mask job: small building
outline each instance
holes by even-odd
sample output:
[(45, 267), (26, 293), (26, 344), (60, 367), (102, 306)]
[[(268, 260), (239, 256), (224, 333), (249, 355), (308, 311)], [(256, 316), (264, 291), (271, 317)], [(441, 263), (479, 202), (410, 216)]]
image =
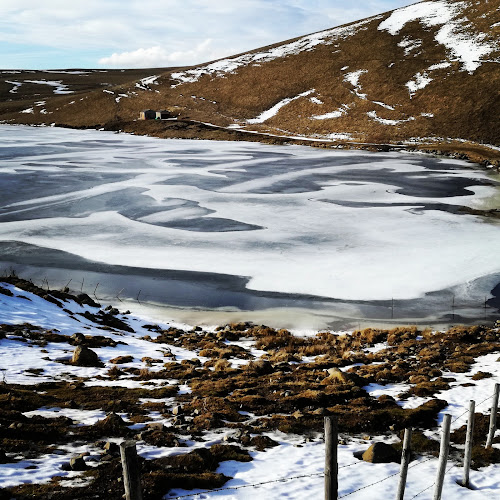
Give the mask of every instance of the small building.
[(140, 112), (140, 116), (139, 119), (142, 120), (148, 120), (155, 119), (156, 117), (156, 111), (154, 110), (149, 109)]
[(166, 110), (159, 110), (161, 111), (156, 111), (156, 118), (157, 120), (161, 120), (170, 118), (170, 113)]

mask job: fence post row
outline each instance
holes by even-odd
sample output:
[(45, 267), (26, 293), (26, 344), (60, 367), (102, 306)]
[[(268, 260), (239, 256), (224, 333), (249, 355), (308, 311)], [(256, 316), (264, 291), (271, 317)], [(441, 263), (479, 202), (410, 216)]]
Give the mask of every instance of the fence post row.
[[(325, 468), (324, 472), (325, 482), (324, 488), (325, 492), (325, 500), (338, 500), (338, 419), (334, 416), (326, 416), (324, 420), (325, 444)], [(120, 445), (120, 449), (123, 472), (123, 478), (126, 500), (142, 500), (142, 493), (139, 466), (135, 441), (123, 441)], [(433, 500), (441, 500), (450, 443), (451, 415), (446, 413), (443, 418), (438, 469)], [(475, 401), (471, 400), (469, 404), (469, 411), (464, 458), (464, 468), (462, 486), (470, 488), (470, 471), (473, 440)], [(404, 435), (399, 482), (397, 491), (396, 500), (403, 500), (405, 491), (408, 469), (411, 453), (411, 446), (412, 428), (406, 428)], [(500, 389), (500, 384), (496, 383), (495, 387), (491, 412), (489, 433), (486, 446), (491, 447), (496, 428), (496, 418)]]
[(411, 444), (412, 428), (406, 428), (404, 434), (403, 446), (402, 453), (401, 461), (400, 478), (396, 498), (396, 500), (403, 500), (406, 484), (408, 468), (411, 452)]
[(325, 436), (325, 500), (338, 500), (338, 421), (337, 417), (329, 416), (324, 418)]
[(137, 455), (136, 445), (135, 441), (129, 441), (125, 441), (120, 444), (120, 449), (123, 472), (123, 476), (125, 491), (125, 496), (126, 500), (142, 500), (142, 492), (140, 478), (140, 473)]
[(487, 440), (486, 444), (486, 448), (492, 447), (494, 435), (496, 431), (497, 410), (498, 408), (499, 394), (500, 384), (496, 383), (494, 390), (493, 401), (491, 410), (490, 419), (489, 431)]

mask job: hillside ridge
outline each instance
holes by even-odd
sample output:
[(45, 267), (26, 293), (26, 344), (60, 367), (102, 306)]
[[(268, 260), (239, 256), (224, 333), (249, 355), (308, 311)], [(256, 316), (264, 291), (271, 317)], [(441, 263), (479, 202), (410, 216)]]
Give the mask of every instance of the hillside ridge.
[[(52, 82), (38, 74), (38, 82), (26, 72), (15, 74), (0, 72), (0, 93), (4, 98), (0, 106), (0, 119), (5, 123), (48, 124), (77, 127), (101, 127), (169, 137), (186, 136), (185, 126), (174, 127), (171, 123), (153, 126), (136, 120), (143, 109), (168, 109), (172, 117), (188, 124), (194, 137), (198, 122), (218, 127), (207, 138), (220, 139), (249, 137), (249, 133), (288, 137), (292, 140), (313, 140), (330, 144), (382, 144), (416, 147), (437, 145), (438, 149), (464, 150), (464, 144), (487, 151), (486, 156), (494, 166), (499, 161), (500, 129), (498, 118), (500, 111), (499, 89), (500, 85), (500, 0), (481, 1), (471, 0), (428, 0), (341, 26), (321, 31), (204, 64), (185, 68), (159, 68), (147, 70), (85, 71), (59, 74)], [(95, 88), (82, 86), (82, 81), (88, 80), (91, 73)], [(42, 88), (55, 91), (53, 95), (35, 95)]]

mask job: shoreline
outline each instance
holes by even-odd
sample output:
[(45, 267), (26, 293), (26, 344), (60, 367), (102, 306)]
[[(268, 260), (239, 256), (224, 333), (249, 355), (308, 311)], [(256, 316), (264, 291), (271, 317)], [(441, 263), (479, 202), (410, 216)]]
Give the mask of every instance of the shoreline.
[(85, 125), (80, 126), (63, 123), (48, 123), (44, 122), (36, 123), (0, 121), (0, 125), (39, 127), (53, 127), (74, 130), (89, 130), (104, 131), (155, 138), (245, 142), (257, 142), (270, 145), (296, 145), (327, 149), (334, 149), (357, 150), (375, 152), (401, 152), (410, 153), (414, 152), (437, 157), (458, 159), (468, 161), (484, 169), (488, 172), (495, 171), (500, 173), (500, 148), (492, 145), (485, 145), (461, 139), (443, 140), (439, 138), (431, 142), (417, 142), (413, 144), (397, 143), (363, 143), (346, 140), (331, 140), (319, 138), (277, 135), (260, 131), (230, 128), (179, 117), (174, 120), (124, 121), (108, 122), (103, 124)]

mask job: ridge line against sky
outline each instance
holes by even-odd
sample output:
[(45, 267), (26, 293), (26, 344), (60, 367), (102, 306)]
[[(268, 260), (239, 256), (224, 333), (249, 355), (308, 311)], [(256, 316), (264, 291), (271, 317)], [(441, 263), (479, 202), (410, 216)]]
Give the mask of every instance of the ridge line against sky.
[(370, 0), (356, 2), (353, 7), (342, 0), (206, 0), (77, 0), (70, 2), (59, 0), (0, 0), (0, 69), (125, 68), (138, 68), (195, 65), (340, 25), (415, 3), (411, 0)]

